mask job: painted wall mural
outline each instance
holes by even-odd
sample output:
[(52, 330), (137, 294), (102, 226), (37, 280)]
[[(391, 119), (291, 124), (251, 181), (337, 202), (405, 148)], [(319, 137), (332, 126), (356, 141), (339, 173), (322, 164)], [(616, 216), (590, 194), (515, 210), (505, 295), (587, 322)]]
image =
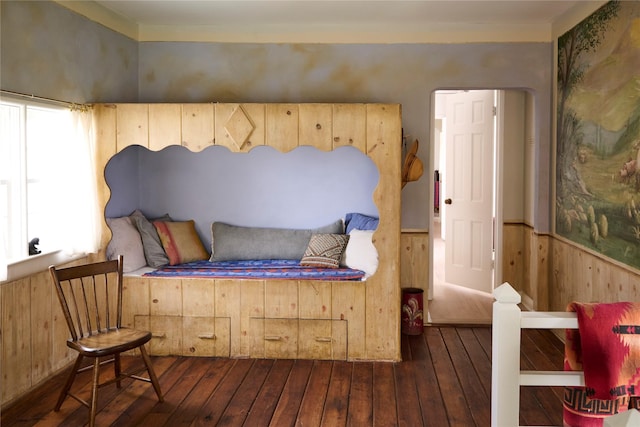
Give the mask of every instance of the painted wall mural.
[(556, 233), (614, 259), (640, 269), (640, 2), (613, 1), (606, 4), (558, 39), (557, 135), (556, 182)]

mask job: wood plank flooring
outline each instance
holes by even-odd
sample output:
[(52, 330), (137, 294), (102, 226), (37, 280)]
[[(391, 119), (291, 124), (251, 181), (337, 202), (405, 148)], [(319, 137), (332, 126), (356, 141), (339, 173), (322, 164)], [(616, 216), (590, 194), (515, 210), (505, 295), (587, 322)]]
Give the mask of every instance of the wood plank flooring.
[[(491, 327), (440, 327), (430, 326), (419, 336), (402, 336), (402, 363), (364, 362), (176, 357), (154, 357), (153, 361), (165, 398), (165, 403), (159, 403), (150, 384), (127, 380), (119, 391), (114, 384), (101, 389), (96, 423), (101, 426), (384, 426), (487, 427), (490, 422), (491, 356)], [(58, 412), (52, 411), (67, 372), (52, 378), (23, 398), (2, 409), (0, 426), (82, 426), (88, 418), (88, 410), (69, 397)], [(522, 388), (521, 425), (562, 425), (561, 389), (545, 387)], [(549, 331), (523, 330), (521, 363), (524, 369), (562, 369), (563, 344)], [(90, 389), (90, 371), (79, 375), (73, 388), (86, 396)], [(138, 358), (125, 357), (124, 366), (143, 367)], [(111, 369), (104, 369), (105, 378), (111, 374)]]

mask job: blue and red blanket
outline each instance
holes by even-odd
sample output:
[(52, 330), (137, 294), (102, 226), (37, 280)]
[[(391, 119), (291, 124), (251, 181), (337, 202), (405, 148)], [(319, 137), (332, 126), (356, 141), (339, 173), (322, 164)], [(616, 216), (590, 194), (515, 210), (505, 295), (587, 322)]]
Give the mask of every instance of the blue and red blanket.
[(172, 266), (168, 265), (143, 275), (149, 277), (176, 277), (234, 279), (280, 279), (303, 280), (326, 280), (330, 281), (349, 280), (361, 280), (365, 275), (364, 271), (347, 268), (317, 268), (301, 266), (299, 260), (252, 260), (248, 261), (198, 261)]

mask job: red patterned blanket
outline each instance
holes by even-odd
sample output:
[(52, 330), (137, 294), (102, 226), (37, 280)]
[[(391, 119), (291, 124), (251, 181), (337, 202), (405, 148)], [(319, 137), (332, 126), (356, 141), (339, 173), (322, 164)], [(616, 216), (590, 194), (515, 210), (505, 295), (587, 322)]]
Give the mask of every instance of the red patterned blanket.
[(603, 418), (632, 407), (637, 408), (639, 403), (636, 396), (640, 395), (640, 304), (626, 302), (594, 304), (578, 303), (569, 304), (567, 311), (576, 311), (579, 328), (566, 330), (564, 370), (584, 370), (585, 387), (566, 387), (564, 395), (564, 422), (566, 426), (599, 427), (603, 425)]

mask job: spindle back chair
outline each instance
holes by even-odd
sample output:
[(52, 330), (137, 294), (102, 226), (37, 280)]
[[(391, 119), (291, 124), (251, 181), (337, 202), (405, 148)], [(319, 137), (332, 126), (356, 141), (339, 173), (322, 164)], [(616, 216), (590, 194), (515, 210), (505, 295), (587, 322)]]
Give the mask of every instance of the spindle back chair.
[[(161, 403), (163, 399), (159, 383), (144, 345), (151, 339), (151, 332), (122, 328), (123, 258), (121, 254), (118, 259), (58, 269), (54, 265), (49, 268), (71, 336), (66, 345), (78, 352), (76, 361), (61, 392), (55, 407), (55, 411), (59, 410), (66, 397), (70, 396), (90, 409), (89, 426), (94, 427), (97, 408), (98, 389), (106, 385), (114, 383), (120, 388), (122, 379), (126, 377), (151, 383)], [(138, 348), (144, 362), (149, 378), (142, 377), (121, 371), (120, 353)], [(90, 368), (94, 369), (90, 403), (70, 391), (77, 373)], [(99, 384), (100, 364), (114, 362), (114, 378)], [(93, 359), (93, 365), (81, 368), (84, 357)], [(99, 359), (111, 357), (107, 361)]]

